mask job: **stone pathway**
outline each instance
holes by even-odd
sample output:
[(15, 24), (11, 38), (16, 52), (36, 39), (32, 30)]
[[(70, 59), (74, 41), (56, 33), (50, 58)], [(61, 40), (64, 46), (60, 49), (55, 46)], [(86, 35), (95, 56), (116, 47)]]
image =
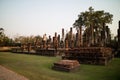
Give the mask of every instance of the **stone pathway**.
[(30, 80), (26, 78), (25, 77), (14, 72), (0, 65), (0, 80)]

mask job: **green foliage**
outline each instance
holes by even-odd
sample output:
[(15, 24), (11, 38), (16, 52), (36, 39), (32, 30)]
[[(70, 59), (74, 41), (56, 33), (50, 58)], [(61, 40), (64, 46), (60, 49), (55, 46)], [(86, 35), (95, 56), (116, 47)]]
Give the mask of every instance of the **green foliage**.
[(34, 44), (34, 42), (39, 41), (39, 42), (42, 41), (42, 37), (38, 35), (39, 36), (35, 36), (31, 35), (32, 36), (18, 36), (15, 38), (15, 42), (18, 43), (25, 44), (30, 43)]
[(17, 35), (14, 40), (10, 38), (4, 34), (4, 29), (2, 28), (0, 28), (0, 46), (20, 46), (22, 44), (32, 43), (33, 45), (35, 42), (39, 42), (42, 41), (42, 37), (38, 35), (36, 36), (31, 36), (33, 35), (29, 36), (19, 36)]
[(0, 37), (3, 33), (4, 29), (2, 28), (0, 28)]
[(0, 28), (0, 46), (11, 46), (13, 41), (13, 40), (9, 38), (9, 37), (4, 34), (4, 29), (2, 28)]
[(89, 27), (90, 27), (90, 25), (94, 26), (98, 26), (99, 29), (102, 25), (103, 27), (103, 22), (104, 24), (108, 23), (112, 23), (112, 21), (113, 15), (108, 12), (104, 12), (103, 10), (99, 11), (93, 11), (95, 10), (91, 7), (90, 6), (89, 11), (81, 12), (79, 16), (78, 14), (78, 18), (73, 25), (75, 28), (78, 28), (82, 26)]
[(4, 42), (3, 41), (4, 35), (4, 29), (2, 28), (0, 28), (0, 43)]
[(120, 73), (119, 75), (120, 69), (120, 59), (118, 58), (114, 58), (108, 65), (104, 66), (93, 65), (89, 65), (81, 64), (80, 69), (78, 71), (74, 72), (67, 73), (67, 72), (56, 71), (51, 69), (51, 68), (53, 65), (53, 63), (58, 61), (62, 58), (58, 57), (48, 57), (32, 55), (21, 54), (7, 53), (0, 53), (0, 65), (2, 65), (22, 75), (23, 75), (31, 80), (120, 80)]

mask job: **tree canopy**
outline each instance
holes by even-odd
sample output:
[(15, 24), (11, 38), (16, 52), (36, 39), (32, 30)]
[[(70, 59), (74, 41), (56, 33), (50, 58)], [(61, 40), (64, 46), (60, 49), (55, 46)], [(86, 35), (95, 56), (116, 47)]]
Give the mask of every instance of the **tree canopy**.
[(95, 26), (93, 27), (98, 26), (99, 29), (100, 27), (104, 25), (102, 24), (112, 23), (112, 21), (113, 15), (108, 12), (106, 12), (103, 10), (97, 11), (93, 11), (95, 10), (91, 7), (89, 7), (88, 11), (82, 12), (78, 15), (78, 18), (73, 25), (74, 27), (78, 29), (80, 26), (90, 27), (91, 26)]

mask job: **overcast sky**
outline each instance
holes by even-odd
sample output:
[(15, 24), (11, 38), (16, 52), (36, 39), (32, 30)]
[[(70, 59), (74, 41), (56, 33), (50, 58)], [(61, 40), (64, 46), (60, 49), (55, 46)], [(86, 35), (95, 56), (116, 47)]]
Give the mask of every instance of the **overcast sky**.
[(72, 26), (76, 19), (78, 19), (78, 14), (80, 14), (80, 12), (83, 12), (87, 10), (91, 6), (96, 10), (103, 10), (106, 12), (111, 12), (109, 13), (113, 14), (113, 23), (108, 26), (111, 28), (112, 34), (116, 35), (117, 33), (118, 26), (118, 22), (120, 19), (120, 0), (0, 0), (0, 27), (4, 28), (5, 30), (5, 34), (6, 34), (11, 37), (13, 37), (18, 34), (21, 35), (25, 36), (34, 35), (41, 35), (41, 36), (45, 33), (48, 35), (52, 35), (56, 32), (59, 32), (57, 33), (61, 34), (61, 29), (64, 28), (65, 28), (65, 32), (67, 29), (69, 32), (69, 28), (72, 27)]

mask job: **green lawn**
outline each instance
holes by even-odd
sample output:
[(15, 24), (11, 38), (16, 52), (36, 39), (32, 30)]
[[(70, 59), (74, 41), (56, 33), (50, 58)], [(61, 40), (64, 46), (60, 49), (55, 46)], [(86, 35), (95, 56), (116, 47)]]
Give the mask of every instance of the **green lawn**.
[(22, 75), (23, 75), (31, 80), (120, 80), (120, 58), (115, 58), (106, 66), (90, 65), (81, 64), (80, 69), (78, 71), (74, 72), (69, 72), (71, 73), (66, 72), (56, 71), (52, 70), (51, 68), (54, 62), (56, 62), (60, 60), (62, 58), (58, 57), (47, 57), (35, 55), (19, 54), (12, 53), (8, 52), (0, 52), (0, 65), (2, 65)]

